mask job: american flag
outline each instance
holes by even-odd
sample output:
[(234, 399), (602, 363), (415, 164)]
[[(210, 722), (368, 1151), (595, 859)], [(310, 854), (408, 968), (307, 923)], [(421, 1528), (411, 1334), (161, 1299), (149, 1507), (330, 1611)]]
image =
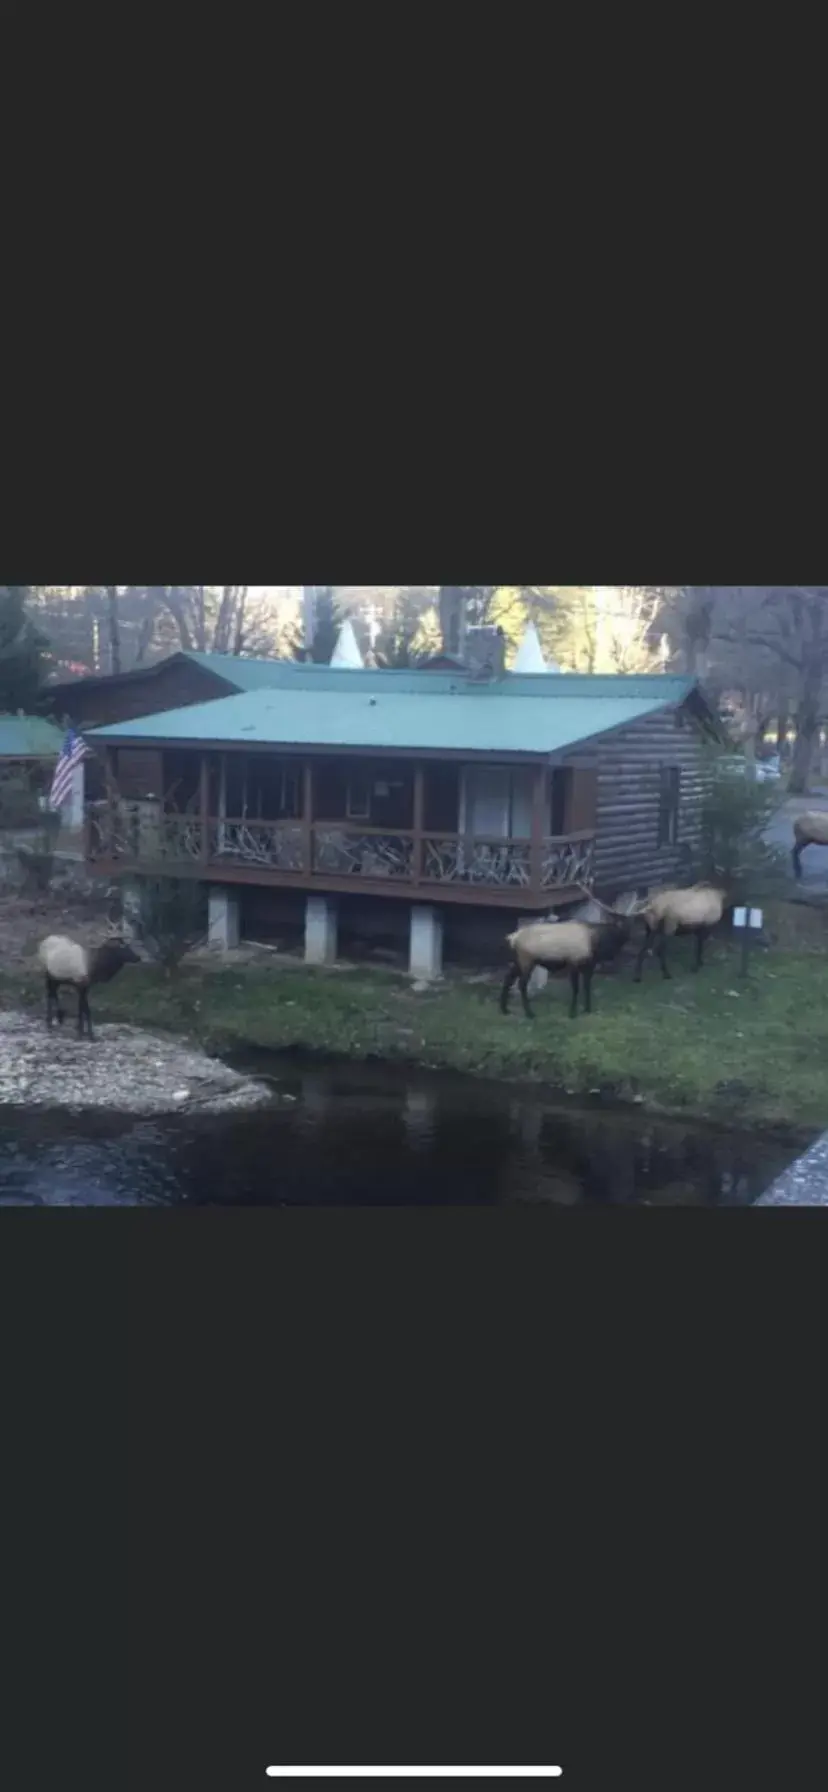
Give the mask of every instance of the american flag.
[(73, 772), (88, 752), (85, 746), (71, 728), (65, 738), (56, 766), (49, 799), (50, 808), (59, 811), (71, 793)]

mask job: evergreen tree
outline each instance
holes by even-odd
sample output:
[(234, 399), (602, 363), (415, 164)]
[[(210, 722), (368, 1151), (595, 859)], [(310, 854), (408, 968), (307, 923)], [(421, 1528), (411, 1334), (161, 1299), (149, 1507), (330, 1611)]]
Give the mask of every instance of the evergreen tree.
[(303, 639), (296, 638), (292, 647), (292, 654), (294, 658), (320, 664), (329, 664), (335, 649), (344, 616), (336, 601), (331, 587), (317, 588), (313, 646), (308, 654)]
[(42, 657), (48, 642), (28, 615), (26, 609), (27, 587), (0, 587), (0, 712), (14, 713), (20, 710), (31, 714), (37, 706), (43, 670)]
[(376, 662), (379, 667), (389, 669), (404, 669), (418, 666), (440, 650), (441, 638), (434, 607), (429, 600), (412, 589), (403, 589), (395, 602), (385, 626), (378, 635), (375, 651)]

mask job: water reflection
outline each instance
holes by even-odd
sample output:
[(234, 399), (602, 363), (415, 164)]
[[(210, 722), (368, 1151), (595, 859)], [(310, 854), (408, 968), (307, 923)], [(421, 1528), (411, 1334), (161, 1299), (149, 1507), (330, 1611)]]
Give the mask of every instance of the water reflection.
[(416, 1076), (381, 1065), (322, 1067), (260, 1055), (239, 1066), (267, 1077), (274, 1097), (272, 1109), (242, 1115), (174, 1116), (154, 1121), (115, 1116), (0, 1111), (0, 1203), (61, 1205), (192, 1204), (312, 1204), (429, 1205), (539, 1203), (551, 1204), (748, 1205), (766, 1188), (795, 1153), (740, 1134), (594, 1108), (556, 1107), (539, 1093), (525, 1096), (502, 1085), (471, 1082), (451, 1076)]

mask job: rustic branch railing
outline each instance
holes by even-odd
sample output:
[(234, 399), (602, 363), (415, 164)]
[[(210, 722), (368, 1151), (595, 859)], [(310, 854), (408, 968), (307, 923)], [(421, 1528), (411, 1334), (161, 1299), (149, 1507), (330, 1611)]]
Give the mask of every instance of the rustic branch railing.
[(284, 871), (301, 873), (304, 868), (304, 835), (301, 821), (286, 823), (275, 823), (223, 820), (209, 824), (209, 858), (211, 862), (220, 861)]
[(140, 804), (122, 804), (112, 810), (106, 805), (87, 809), (86, 821), (87, 855), (91, 860), (169, 861), (175, 863), (198, 861), (202, 858), (203, 830), (200, 818), (186, 815), (169, 816)]
[(594, 872), (595, 836), (593, 832), (584, 832), (572, 836), (544, 841), (541, 865), (542, 875), (542, 888), (547, 889), (577, 884), (591, 885)]
[(480, 886), (506, 888), (510, 887), (527, 888), (531, 882), (531, 843), (527, 840), (513, 840), (447, 835), (425, 835), (423, 881), (441, 883), (465, 883)]
[[(434, 832), (419, 835), (409, 829), (383, 829), (330, 822), (316, 823), (308, 830), (301, 819), (283, 823), (214, 818), (207, 821), (206, 843), (200, 816), (163, 814), (146, 805), (121, 804), (113, 811), (106, 805), (91, 807), (86, 816), (89, 859), (222, 865), (267, 870), (300, 876), (402, 882), (417, 887), (454, 885), (480, 889), (527, 891), (532, 888), (532, 841)], [(592, 882), (594, 864), (595, 833), (585, 832), (543, 840), (541, 863), (543, 891)], [(420, 876), (415, 876), (418, 843), (422, 849)], [(307, 836), (312, 862), (308, 866)]]
[(414, 850), (414, 832), (384, 831), (370, 828), (355, 830), (333, 824), (313, 828), (313, 871), (327, 876), (360, 875), (369, 878), (386, 878), (411, 882)]

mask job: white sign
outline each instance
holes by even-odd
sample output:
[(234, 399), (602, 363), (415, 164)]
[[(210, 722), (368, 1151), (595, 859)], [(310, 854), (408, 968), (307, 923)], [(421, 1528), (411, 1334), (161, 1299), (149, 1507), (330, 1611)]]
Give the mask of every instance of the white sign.
[(734, 928), (742, 930), (749, 926), (752, 930), (761, 930), (763, 923), (763, 910), (755, 908), (736, 907), (733, 913)]

